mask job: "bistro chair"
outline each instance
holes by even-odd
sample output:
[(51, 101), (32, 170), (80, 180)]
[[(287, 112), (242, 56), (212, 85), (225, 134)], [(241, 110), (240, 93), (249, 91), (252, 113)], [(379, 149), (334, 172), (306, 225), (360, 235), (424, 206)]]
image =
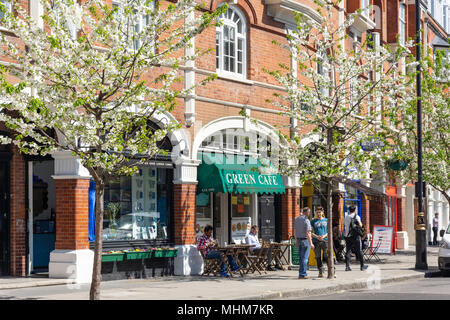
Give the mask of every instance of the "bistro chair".
[(263, 243), (259, 251), (255, 256), (251, 254), (247, 256), (247, 260), (248, 260), (250, 264), (246, 271), (246, 275), (250, 272), (255, 273), (253, 272), (258, 272), (261, 276), (262, 272), (267, 273), (265, 270), (266, 268), (268, 252), (270, 248), (270, 245)]
[(217, 260), (219, 259), (210, 259), (206, 258), (204, 252), (202, 251), (200, 251), (201, 255), (203, 259), (204, 264), (202, 276), (207, 275), (213, 274), (214, 276), (220, 273), (220, 271), (221, 263)]
[(377, 241), (379, 242), (374, 246), (369, 246), (365, 249), (363, 253), (364, 259), (368, 262), (370, 262), (372, 258), (373, 259), (377, 262), (382, 262), (377, 254), (377, 252), (378, 250), (381, 245), (381, 241)]

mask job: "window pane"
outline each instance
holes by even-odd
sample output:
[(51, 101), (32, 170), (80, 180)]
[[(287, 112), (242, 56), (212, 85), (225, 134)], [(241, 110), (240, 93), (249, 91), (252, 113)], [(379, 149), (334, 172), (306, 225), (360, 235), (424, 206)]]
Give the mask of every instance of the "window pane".
[(236, 23), (239, 19), (239, 17), (236, 13), (233, 18), (233, 21)]
[(238, 33), (241, 34), (242, 34), (242, 22), (239, 20), (238, 24), (237, 22)]
[(235, 60), (234, 58), (230, 58), (230, 72), (235, 72)]
[(219, 61), (220, 63), (220, 33), (216, 33), (216, 68), (218, 69), (220, 66)]
[(233, 14), (233, 11), (229, 8), (228, 7), (227, 14), (227, 19), (231, 19)]
[(238, 73), (240, 74), (244, 73), (242, 71), (242, 63), (238, 63)]
[(168, 233), (167, 229), (170, 209), (169, 196), (169, 187), (167, 181), (167, 169), (162, 169), (146, 166), (141, 166), (137, 174), (132, 177), (123, 176), (112, 179), (105, 187), (105, 213), (103, 239), (107, 241), (112, 240), (168, 239)]
[(230, 57), (226, 56), (224, 58), (224, 70), (229, 71), (230, 71), (229, 64), (230, 66), (229, 58)]

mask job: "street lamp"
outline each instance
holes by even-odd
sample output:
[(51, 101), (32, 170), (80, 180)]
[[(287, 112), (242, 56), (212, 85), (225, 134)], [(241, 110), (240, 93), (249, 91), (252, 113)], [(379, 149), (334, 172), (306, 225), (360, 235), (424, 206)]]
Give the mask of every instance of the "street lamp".
[[(418, 198), (418, 213), (415, 217), (416, 237), (416, 262), (415, 269), (428, 270), (427, 261), (426, 226), (423, 204), (423, 186), (422, 163), (422, 107), (421, 100), (422, 96), (421, 77), (421, 67), (418, 63), (417, 70), (417, 124), (418, 146), (418, 182), (416, 185), (416, 194)], [(421, 15), (420, 4), (421, 0), (415, 0), (416, 23), (415, 21), (416, 29), (415, 27), (416, 35), (416, 61), (421, 61), (421, 40), (420, 21)]]

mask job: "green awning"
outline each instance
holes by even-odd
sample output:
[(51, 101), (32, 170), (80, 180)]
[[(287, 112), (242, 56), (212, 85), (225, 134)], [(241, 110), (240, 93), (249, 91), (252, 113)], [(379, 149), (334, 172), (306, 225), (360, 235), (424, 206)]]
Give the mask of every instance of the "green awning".
[(269, 194), (278, 193), (284, 193), (285, 189), (283, 184), (281, 175), (270, 173), (270, 169), (274, 169), (269, 162), (263, 164), (257, 159), (239, 155), (228, 155), (220, 154), (202, 153), (201, 158), (202, 162), (198, 169), (198, 183), (197, 192), (205, 192), (242, 193), (265, 193)]

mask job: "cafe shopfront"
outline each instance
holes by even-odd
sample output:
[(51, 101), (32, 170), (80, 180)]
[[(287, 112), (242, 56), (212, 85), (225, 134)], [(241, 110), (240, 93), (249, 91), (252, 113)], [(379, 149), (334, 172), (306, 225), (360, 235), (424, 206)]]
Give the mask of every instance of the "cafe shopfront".
[(280, 212), (281, 200), (281, 194), (285, 191), (281, 175), (273, 172), (273, 168), (270, 162), (262, 160), (246, 155), (202, 152), (200, 156), (201, 163), (198, 169), (198, 181), (196, 203), (196, 230), (197, 236), (201, 236), (204, 227), (209, 224), (213, 226), (213, 234), (221, 244), (242, 242), (248, 234), (252, 225), (258, 225), (260, 230), (259, 236), (265, 241), (275, 241), (281, 239), (281, 215), (275, 212)]

